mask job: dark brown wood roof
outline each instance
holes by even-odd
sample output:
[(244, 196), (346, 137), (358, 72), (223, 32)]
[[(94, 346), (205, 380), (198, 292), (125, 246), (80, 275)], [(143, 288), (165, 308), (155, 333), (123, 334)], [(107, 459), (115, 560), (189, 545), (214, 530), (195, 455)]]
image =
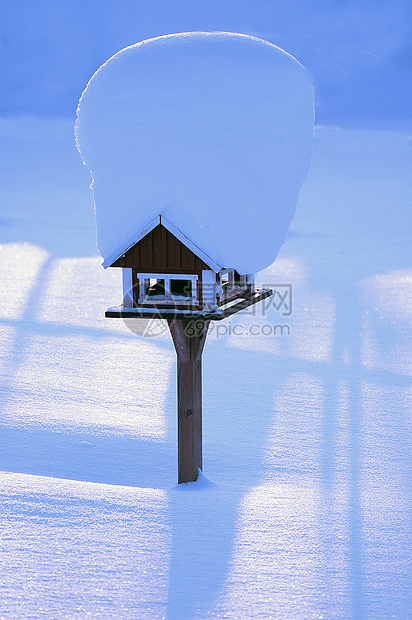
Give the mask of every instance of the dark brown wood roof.
[(199, 272), (211, 268), (160, 223), (110, 266), (115, 267), (124, 267), (137, 269), (141, 272), (165, 272), (182, 273)]

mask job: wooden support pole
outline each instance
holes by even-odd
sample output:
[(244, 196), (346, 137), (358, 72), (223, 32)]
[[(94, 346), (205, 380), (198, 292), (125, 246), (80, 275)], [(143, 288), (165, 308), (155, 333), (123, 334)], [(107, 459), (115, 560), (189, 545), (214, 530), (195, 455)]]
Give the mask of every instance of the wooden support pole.
[(202, 390), (201, 357), (210, 321), (168, 319), (168, 323), (177, 354), (177, 385), (178, 407), (178, 483), (182, 483), (196, 481), (199, 469), (202, 469)]

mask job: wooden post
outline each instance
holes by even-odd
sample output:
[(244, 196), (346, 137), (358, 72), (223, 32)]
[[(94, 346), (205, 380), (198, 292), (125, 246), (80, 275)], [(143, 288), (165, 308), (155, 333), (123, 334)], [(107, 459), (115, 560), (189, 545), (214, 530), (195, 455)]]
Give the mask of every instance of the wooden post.
[(177, 354), (177, 380), (178, 410), (178, 483), (182, 483), (196, 481), (199, 469), (202, 469), (202, 390), (201, 357), (210, 321), (179, 319), (168, 319), (168, 323)]

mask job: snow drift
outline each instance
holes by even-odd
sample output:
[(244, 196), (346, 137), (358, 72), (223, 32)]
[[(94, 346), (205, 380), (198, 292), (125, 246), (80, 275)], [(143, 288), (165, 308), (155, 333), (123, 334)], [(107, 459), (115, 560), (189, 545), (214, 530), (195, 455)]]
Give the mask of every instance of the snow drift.
[(94, 74), (82, 95), (77, 112), (76, 141), (83, 160), (91, 172), (97, 220), (99, 251), (106, 262), (156, 216), (163, 215), (218, 264), (246, 274), (259, 271), (273, 262), (283, 243), (294, 214), (299, 192), (310, 165), (314, 119), (312, 83), (308, 71), (291, 56), (272, 44), (250, 36), (230, 33), (199, 33), (169, 35), (143, 41), (118, 52)]

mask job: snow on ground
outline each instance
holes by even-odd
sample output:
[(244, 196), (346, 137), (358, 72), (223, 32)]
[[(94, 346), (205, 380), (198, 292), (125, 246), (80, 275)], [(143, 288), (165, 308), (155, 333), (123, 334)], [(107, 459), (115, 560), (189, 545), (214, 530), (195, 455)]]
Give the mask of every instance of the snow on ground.
[(412, 616), (411, 459), (411, 393), (410, 142), (405, 134), (388, 131), (351, 132), (322, 127), (317, 128), (313, 166), (303, 189), (294, 225), (276, 263), (259, 275), (260, 282), (277, 288), (272, 303), (213, 326), (204, 351), (204, 476), (198, 482), (177, 487), (175, 354), (169, 334), (156, 324), (157, 337), (136, 336), (122, 321), (104, 319), (105, 308), (121, 300), (120, 272), (102, 269), (94, 249), (95, 235), (87, 172), (77, 156), (70, 121), (25, 118), (3, 120), (0, 126), (5, 152), (1, 184), (2, 224), (1, 233), (0, 366), (2, 578), (0, 592), (0, 618), (93, 618), (203, 620), (210, 618), (372, 620), (406, 619)]

